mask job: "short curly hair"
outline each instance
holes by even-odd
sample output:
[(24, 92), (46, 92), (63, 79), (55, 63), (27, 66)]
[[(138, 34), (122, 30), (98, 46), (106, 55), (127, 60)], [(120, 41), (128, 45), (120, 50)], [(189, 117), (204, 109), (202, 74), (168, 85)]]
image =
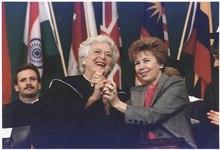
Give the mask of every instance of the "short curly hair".
[(112, 58), (112, 62), (111, 66), (112, 70), (115, 65), (119, 57), (119, 52), (114, 42), (109, 36), (103, 34), (101, 35), (100, 35), (88, 38), (87, 40), (81, 43), (79, 48), (78, 51), (78, 55), (79, 59), (78, 64), (78, 70), (79, 74), (83, 74), (85, 71), (85, 67), (83, 65), (83, 61), (86, 56), (87, 56), (89, 51), (94, 44), (99, 43), (107, 43), (111, 48), (113, 52)]
[(129, 54), (129, 58), (131, 62), (134, 62), (136, 58), (138, 53), (142, 51), (148, 51), (152, 52), (154, 56), (155, 56), (158, 63), (162, 64), (166, 64), (168, 57), (168, 50), (163, 41), (156, 37), (149, 37), (147, 38), (140, 39), (138, 40), (133, 42), (128, 50)]

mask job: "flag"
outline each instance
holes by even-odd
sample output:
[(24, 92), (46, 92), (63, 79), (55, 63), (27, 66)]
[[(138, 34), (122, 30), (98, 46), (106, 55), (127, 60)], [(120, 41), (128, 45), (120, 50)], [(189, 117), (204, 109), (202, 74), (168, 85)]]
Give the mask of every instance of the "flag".
[[(87, 36), (86, 28), (85, 19), (84, 7), (82, 2), (75, 2), (74, 5), (73, 23), (72, 28), (72, 42), (71, 49), (69, 54), (68, 71), (68, 75), (77, 75), (78, 73), (77, 67), (78, 57), (78, 50), (79, 46), (82, 41), (86, 40)], [(75, 38), (76, 37), (78, 38)]]
[(210, 20), (212, 19), (211, 12), (210, 2), (200, 2), (197, 7), (196, 12), (196, 14), (193, 27), (192, 32), (188, 41), (184, 46), (183, 51), (184, 52), (189, 54), (194, 55), (194, 69), (195, 73), (194, 84), (195, 86), (199, 82), (201, 94), (200, 97), (203, 99), (206, 86), (210, 83), (212, 79), (211, 70), (211, 54), (209, 48), (210, 50), (210, 32), (212, 32), (212, 25)]
[(5, 6), (4, 1), (2, 4), (2, 104), (6, 104), (10, 102), (11, 100), (12, 89), (11, 66), (9, 53), (7, 31), (6, 19)]
[(94, 10), (92, 2), (84, 2), (85, 19), (86, 20), (87, 34), (88, 37), (97, 36), (97, 30), (95, 16)]
[(169, 47), (168, 35), (167, 24), (166, 19), (165, 10), (161, 2), (147, 2), (146, 4), (145, 2), (144, 9), (145, 9), (144, 12), (143, 19), (141, 31), (141, 37), (157, 37), (164, 41), (165, 41), (166, 46)]
[[(149, 37), (156, 37), (164, 41), (164, 42), (168, 49), (169, 48), (169, 44), (168, 33), (166, 17), (165, 10), (163, 4), (160, 2), (146, 2), (144, 6), (144, 13), (142, 23), (141, 32), (141, 36), (142, 38)], [(144, 81), (143, 81), (138, 77), (136, 75), (136, 85), (144, 84)], [(170, 55), (170, 52), (168, 51), (169, 52), (168, 55)]]
[[(116, 2), (103, 2), (103, 8), (102, 6), (103, 12), (102, 10), (103, 16), (102, 24), (100, 27), (100, 34), (106, 34), (110, 36), (114, 41), (118, 49), (120, 49), (121, 45), (121, 41), (120, 30), (118, 20), (118, 15)], [(113, 69), (108, 77), (108, 79), (113, 80), (116, 84), (118, 88), (121, 88), (121, 68), (120, 57), (119, 57), (117, 62)]]
[(52, 23), (52, 19), (48, 2), (29, 2), (27, 6), (26, 17), (25, 27), (24, 32), (24, 40), (25, 48), (28, 49), (26, 61), (35, 64), (38, 68), (40, 72), (41, 70), (42, 88), (41, 93), (44, 93), (45, 91), (48, 87), (51, 80), (55, 78), (59, 78), (64, 76), (64, 73), (61, 61), (61, 57), (59, 52), (58, 49), (57, 43), (57, 39), (54, 32), (54, 27)]
[(40, 73), (40, 74), (42, 77), (43, 65), (42, 46), (41, 37), (40, 23), (39, 16), (39, 3), (37, 2), (31, 2), (27, 4), (26, 17), (24, 35), (24, 42), (28, 49), (27, 50), (27, 63), (31, 63), (35, 65), (38, 69)]
[(81, 43), (89, 37), (98, 35), (97, 34), (96, 24), (95, 21), (95, 17), (92, 3), (90, 2), (74, 2), (73, 24), (72, 27), (72, 42), (70, 51), (69, 55), (68, 70), (68, 75), (77, 75), (78, 73), (77, 65), (78, 63), (78, 49)]

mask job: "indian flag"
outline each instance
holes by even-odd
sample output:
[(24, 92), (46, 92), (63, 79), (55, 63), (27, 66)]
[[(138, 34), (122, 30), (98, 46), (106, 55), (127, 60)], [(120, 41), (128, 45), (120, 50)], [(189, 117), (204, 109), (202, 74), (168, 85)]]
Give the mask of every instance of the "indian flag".
[(42, 86), (42, 91), (47, 88), (50, 82), (53, 78), (59, 78), (64, 76), (64, 74), (60, 56), (58, 49), (57, 42), (57, 40), (54, 33), (54, 27), (48, 2), (28, 2), (26, 14), (26, 17), (24, 33), (24, 42), (27, 54), (26, 62), (31, 63), (32, 63), (37, 66), (41, 74), (43, 88)]

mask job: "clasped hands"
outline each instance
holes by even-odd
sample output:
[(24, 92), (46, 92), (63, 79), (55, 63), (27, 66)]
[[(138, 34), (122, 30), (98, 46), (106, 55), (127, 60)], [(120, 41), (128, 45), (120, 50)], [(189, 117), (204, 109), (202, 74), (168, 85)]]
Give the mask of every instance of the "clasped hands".
[(114, 102), (117, 98), (117, 88), (115, 83), (114, 82), (114, 81), (107, 80), (107, 81), (104, 85), (102, 92), (102, 97), (104, 105), (106, 103), (110, 103), (112, 106)]
[(93, 76), (92, 80), (91, 80), (94, 85), (94, 90), (92, 96), (92, 97), (97, 100), (101, 98), (102, 98), (102, 100), (106, 110), (106, 113), (109, 114), (110, 105), (112, 105), (117, 97), (117, 89), (116, 84), (112, 81), (106, 79), (103, 74), (105, 72), (101, 71), (97, 71)]

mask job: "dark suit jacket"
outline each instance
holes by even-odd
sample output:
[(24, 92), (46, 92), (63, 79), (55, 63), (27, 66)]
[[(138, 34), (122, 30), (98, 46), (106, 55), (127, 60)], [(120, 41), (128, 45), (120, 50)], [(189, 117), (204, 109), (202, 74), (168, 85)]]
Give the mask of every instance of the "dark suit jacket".
[(206, 149), (214, 148), (218, 149), (219, 147), (219, 126), (210, 123), (210, 119), (207, 118), (207, 114), (205, 114), (211, 110), (211, 109), (219, 112), (219, 79), (216, 80), (218, 81), (214, 81), (209, 84), (206, 89), (205, 92), (204, 100), (203, 101), (199, 101), (194, 104), (194, 111), (197, 113), (196, 116), (192, 116), (200, 120), (200, 124), (196, 126), (195, 125), (194, 133), (198, 148), (208, 148)]
[(38, 102), (36, 102), (33, 104), (28, 104), (24, 103), (20, 100), (17, 100), (3, 106), (3, 128), (13, 128), (12, 130), (11, 137), (6, 139), (3, 139), (3, 148), (21, 148), (25, 149), (27, 148), (31, 148), (31, 141), (32, 143), (31, 132), (30, 127), (32, 123), (37, 112), (37, 108)]
[(36, 106), (38, 102), (36, 102), (33, 104), (28, 104), (24, 103), (20, 100), (19, 99), (7, 104), (3, 105), (3, 111), (2, 109), (3, 117), (3, 128), (20, 127), (30, 125), (32, 121), (33, 117), (36, 113)]
[(158, 138), (181, 137), (185, 138), (186, 141), (191, 147), (196, 148), (196, 145), (192, 133), (191, 129), (190, 114), (191, 113), (189, 105), (190, 104), (184, 80), (181, 78), (176, 76), (172, 77), (168, 77), (167, 75), (163, 74), (159, 81), (157, 89), (155, 94), (151, 102), (149, 109), (144, 108), (145, 95), (146, 91), (146, 86), (142, 85), (131, 88), (131, 98), (128, 102), (127, 108), (125, 114), (125, 122), (129, 124), (133, 124), (143, 126), (147, 129), (150, 127), (155, 134), (156, 134)]

